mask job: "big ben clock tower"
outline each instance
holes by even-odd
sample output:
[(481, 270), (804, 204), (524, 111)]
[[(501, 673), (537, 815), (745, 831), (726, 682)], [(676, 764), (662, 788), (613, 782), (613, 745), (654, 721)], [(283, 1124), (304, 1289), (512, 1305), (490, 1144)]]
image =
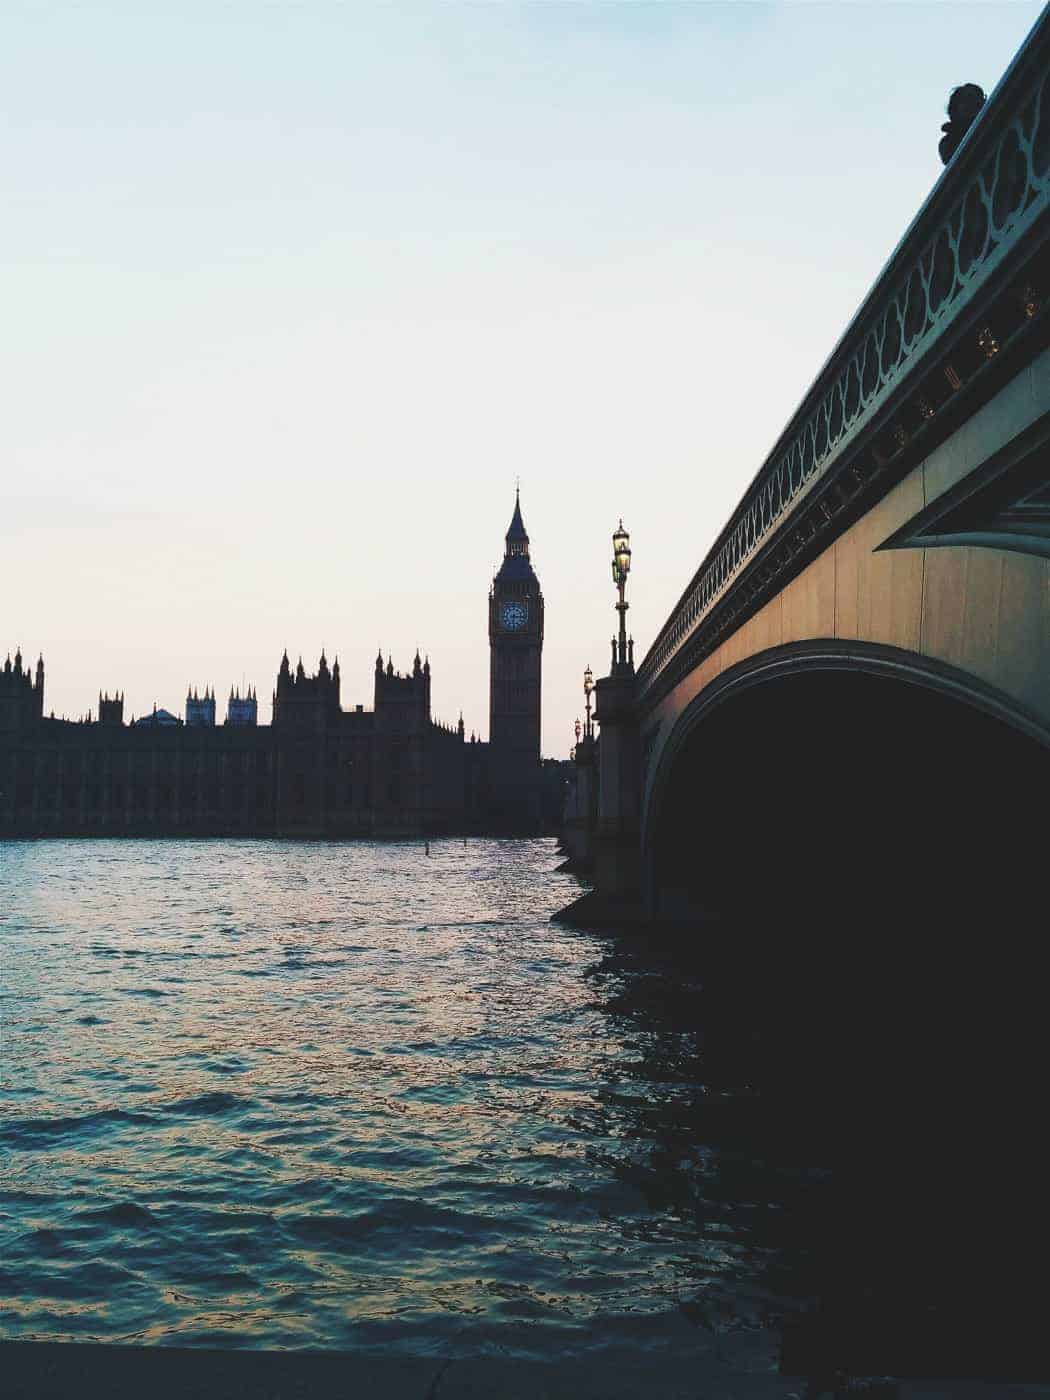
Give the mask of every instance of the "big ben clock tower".
[(517, 496), (513, 516), (505, 538), (505, 555), (491, 587), (489, 603), (490, 671), (490, 800), (492, 821), (503, 829), (526, 832), (540, 829), (541, 756), (540, 743), (541, 661), (543, 634), (543, 599), (538, 580), (530, 562), (529, 542)]

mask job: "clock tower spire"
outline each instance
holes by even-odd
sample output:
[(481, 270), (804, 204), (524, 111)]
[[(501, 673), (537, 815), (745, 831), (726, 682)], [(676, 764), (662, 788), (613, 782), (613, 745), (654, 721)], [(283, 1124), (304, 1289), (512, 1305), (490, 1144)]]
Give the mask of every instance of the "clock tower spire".
[(543, 597), (530, 558), (530, 543), (521, 512), (520, 492), (516, 492), (513, 516), (505, 538), (505, 555), (491, 587), (489, 602), (490, 673), (490, 792), (492, 821), (502, 829), (525, 832), (538, 831), (540, 823), (541, 762), (540, 741), (541, 661), (543, 634)]

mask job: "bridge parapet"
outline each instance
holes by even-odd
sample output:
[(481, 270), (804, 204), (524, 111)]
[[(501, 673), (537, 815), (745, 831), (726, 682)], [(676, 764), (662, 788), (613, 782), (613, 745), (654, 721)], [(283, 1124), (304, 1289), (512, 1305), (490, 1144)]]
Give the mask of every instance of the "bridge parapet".
[(1050, 15), (1048, 11), (1038, 22), (921, 209), (660, 632), (638, 671), (637, 694), (643, 708), (653, 704), (890, 488), (1002, 385), (1020, 361), (1046, 342), (1050, 315)]

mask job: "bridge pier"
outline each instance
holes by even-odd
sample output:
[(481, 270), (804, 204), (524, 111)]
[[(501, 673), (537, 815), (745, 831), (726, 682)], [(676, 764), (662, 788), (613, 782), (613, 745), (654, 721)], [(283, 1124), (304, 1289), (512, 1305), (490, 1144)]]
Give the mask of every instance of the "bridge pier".
[(612, 674), (596, 681), (596, 718), (600, 726), (597, 828), (594, 845), (593, 868), (596, 887), (601, 896), (632, 904), (638, 901), (640, 894), (640, 813), (641, 809), (640, 744), (636, 697), (636, 680), (633, 665), (622, 663), (615, 666)]
[(595, 887), (552, 917), (558, 921), (580, 928), (640, 928), (647, 920), (641, 900), (641, 861), (640, 838), (641, 794), (640, 735), (637, 710), (635, 671), (625, 646), (622, 660), (614, 659), (612, 674), (595, 682), (596, 718), (601, 730), (598, 741), (590, 738), (577, 745), (575, 783), (566, 807), (563, 840), (576, 873), (587, 873)]
[(561, 867), (574, 873), (589, 874), (593, 869), (593, 850), (597, 819), (598, 788), (597, 745), (592, 735), (585, 735), (576, 745), (567, 788), (561, 839), (569, 857), (568, 866)]

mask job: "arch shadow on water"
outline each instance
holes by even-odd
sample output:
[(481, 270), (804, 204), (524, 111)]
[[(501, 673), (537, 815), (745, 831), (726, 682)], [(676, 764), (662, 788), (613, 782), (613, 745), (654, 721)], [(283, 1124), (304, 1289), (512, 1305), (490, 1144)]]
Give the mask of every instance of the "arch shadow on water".
[[(655, 904), (689, 945), (724, 1020), (754, 1030), (752, 1076), (761, 1093), (766, 1141), (829, 1166), (834, 1180), (808, 1225), (814, 1289), (856, 1347), (907, 1362), (922, 1371), (924, 1350), (940, 1354), (945, 1374), (967, 1374), (959, 1359), (978, 1336), (987, 1366), (1029, 1339), (1046, 1244), (1042, 1205), (1047, 1169), (1041, 1121), (1047, 1046), (1040, 950), (1047, 924), (1044, 902), (1050, 750), (1027, 715), (1014, 716), (992, 696), (959, 687), (952, 673), (886, 664), (886, 652), (846, 656), (797, 650), (734, 672), (681, 718), (651, 788), (645, 840), (646, 879)], [(1031, 1364), (1018, 1357), (1012, 1373), (1024, 1377)]]

